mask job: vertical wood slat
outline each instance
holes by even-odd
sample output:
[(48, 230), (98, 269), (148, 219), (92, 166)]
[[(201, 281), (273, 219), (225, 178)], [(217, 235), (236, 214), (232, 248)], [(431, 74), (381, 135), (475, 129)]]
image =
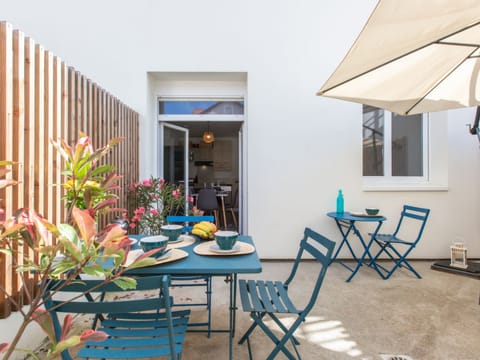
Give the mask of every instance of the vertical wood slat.
[[(12, 28), (10, 24), (3, 22), (0, 25), (0, 121), (0, 134), (4, 134), (0, 138), (0, 160), (7, 160), (11, 153), (12, 144), (10, 143), (11, 139), (12, 104), (13, 94), (12, 84), (13, 74), (13, 39)], [(11, 266), (11, 258), (4, 254), (0, 254), (0, 282), (8, 291), (12, 291), (12, 278), (10, 270)], [(11, 188), (0, 189), (0, 206), (5, 212), (0, 215), (2, 219), (11, 215), (12, 210), (9, 204), (12, 199), (12, 192)], [(2, 293), (0, 299), (0, 316), (4, 317), (9, 315), (11, 310), (10, 304)], [(10, 174), (6, 175), (11, 178)]]
[(48, 219), (53, 220), (53, 210), (54, 206), (53, 195), (54, 176), (53, 155), (53, 149), (50, 145), (50, 139), (52, 139), (54, 134), (53, 131), (54, 126), (53, 123), (53, 107), (54, 103), (53, 98), (53, 56), (51, 52), (45, 50), (44, 57), (44, 117), (45, 123), (43, 143), (45, 154), (44, 178), (45, 176), (44, 187), (45, 209), (43, 215)]
[[(25, 172), (24, 177), (24, 191), (25, 207), (35, 209), (34, 197), (35, 187), (35, 97), (35, 44), (32, 38), (25, 37), (25, 44), (25, 107), (25, 161), (24, 168)], [(26, 281), (26, 294), (33, 292), (37, 276), (25, 272), (24, 276)], [(34, 257), (33, 251), (26, 243), (24, 246), (24, 254), (30, 258)], [(25, 305), (29, 303), (27, 298)]]
[(45, 214), (45, 210), (46, 202), (44, 197), (45, 181), (44, 171), (45, 169), (45, 146), (44, 142), (45, 134), (44, 99), (45, 94), (44, 87), (44, 67), (45, 63), (44, 58), (44, 50), (43, 46), (37, 44), (35, 47), (35, 125), (35, 168), (34, 181), (34, 208), (42, 214)]
[[(62, 138), (62, 62), (56, 55), (53, 59), (53, 73), (52, 75), (53, 85), (52, 89), (53, 93), (53, 99), (52, 129), (50, 139), (56, 140)], [(52, 159), (53, 180), (52, 193), (53, 202), (52, 207), (52, 221), (57, 224), (62, 222), (62, 213), (61, 209), (62, 205), (61, 196), (61, 190), (59, 187), (62, 182), (61, 173), (62, 165), (62, 160), (59, 152), (54, 152)]]
[[(50, 139), (63, 139), (72, 146), (76, 141), (81, 130), (89, 135), (95, 148), (106, 145), (111, 138), (121, 136), (127, 139), (113, 150), (104, 161), (117, 167), (117, 173), (124, 176), (119, 193), (119, 207), (127, 207), (126, 196), (129, 184), (138, 180), (139, 115), (92, 81), (64, 63), (59, 59), (19, 31), (13, 31), (11, 25), (0, 21), (0, 133), (4, 134), (0, 139), (0, 160), (14, 160), (20, 163), (8, 176), (22, 181), (20, 185), (0, 190), (0, 208), (4, 208), (8, 217), (19, 207), (33, 208), (56, 224), (65, 220), (65, 204), (61, 198), (65, 189), (52, 186), (64, 182), (61, 173), (63, 161), (50, 145)], [(18, 251), (18, 258), (8, 258), (0, 254), (0, 285), (7, 289), (21, 304), (24, 293), (11, 261), (22, 262), (22, 255), (34, 259), (33, 251), (26, 246)], [(0, 318), (8, 316), (11, 310), (5, 296), (0, 296)], [(38, 277), (25, 273), (28, 291), (32, 292)], [(28, 305), (28, 297), (23, 303)], [(98, 225), (103, 226), (106, 220)]]
[[(25, 161), (24, 142), (25, 142), (24, 133), (25, 119), (24, 112), (25, 108), (24, 105), (25, 100), (24, 85), (25, 81), (24, 74), (24, 37), (22, 33), (17, 30), (13, 31), (13, 132), (12, 134), (13, 148), (12, 160), (18, 164), (12, 168), (12, 178), (20, 181), (12, 195), (12, 209), (18, 209), (24, 207), (24, 172), (23, 165)], [(12, 257), (13, 265), (23, 265), (23, 248), (14, 243), (13, 248), (14, 253)], [(20, 289), (22, 284), (18, 276), (15, 276), (12, 270), (12, 289)], [(23, 304), (22, 293), (18, 292), (13, 297), (20, 306)]]
[[(61, 104), (60, 108), (61, 114), (60, 120), (61, 124), (60, 129), (60, 135), (58, 139), (62, 138), (66, 141), (68, 141), (70, 131), (69, 116), (70, 111), (69, 104), (69, 97), (68, 93), (69, 87), (68, 83), (69, 75), (69, 68), (63, 61), (61, 64)], [(62, 206), (60, 216), (63, 222), (66, 218), (66, 211), (65, 206)], [(65, 195), (65, 191), (63, 188), (59, 188), (61, 196)], [(62, 160), (61, 165), (63, 169), (64, 160)], [(66, 201), (62, 201), (62, 205), (64, 205)]]

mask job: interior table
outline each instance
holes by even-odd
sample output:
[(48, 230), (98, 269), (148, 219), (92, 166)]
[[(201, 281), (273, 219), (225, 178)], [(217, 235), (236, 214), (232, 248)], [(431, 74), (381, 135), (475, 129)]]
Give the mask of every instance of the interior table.
[[(199, 241), (196, 242), (186, 247), (180, 248), (188, 253), (188, 257), (176, 261), (143, 268), (134, 269), (128, 272), (130, 274), (140, 275), (144, 276), (152, 274), (156, 275), (160, 274), (181, 275), (202, 275), (225, 276), (229, 284), (230, 299), (229, 310), (229, 330), (212, 330), (212, 332), (229, 332), (229, 359), (232, 359), (232, 343), (235, 331), (236, 304), (237, 286), (237, 274), (260, 273), (262, 270), (261, 262), (255, 249), (254, 253), (238, 255), (212, 256), (198, 255), (193, 251), (194, 247), (198, 245)], [(238, 241), (254, 245), (253, 240), (250, 236), (240, 235)], [(143, 235), (128, 235), (132, 238), (140, 239)], [(138, 247), (138, 243), (134, 247)]]
[[(336, 212), (330, 212), (326, 215), (334, 219), (342, 236), (342, 240), (333, 257), (332, 260), (337, 262), (343, 266), (351, 272), (350, 276), (345, 280), (349, 283), (363, 264), (367, 256), (369, 260), (368, 266), (373, 267), (382, 278), (381, 272), (370, 253), (370, 249), (375, 237), (386, 218), (380, 215), (376, 216), (362, 215), (354, 215), (349, 212), (338, 213)], [(357, 222), (375, 223), (376, 225), (374, 232), (370, 236), (369, 240), (365, 241), (356, 225)], [(344, 262), (337, 258), (341, 250), (344, 245), (346, 245), (357, 265), (353, 268), (349, 266)], [(362, 255), (358, 257), (355, 253), (349, 241), (349, 236), (352, 232), (360, 242), (363, 249)]]

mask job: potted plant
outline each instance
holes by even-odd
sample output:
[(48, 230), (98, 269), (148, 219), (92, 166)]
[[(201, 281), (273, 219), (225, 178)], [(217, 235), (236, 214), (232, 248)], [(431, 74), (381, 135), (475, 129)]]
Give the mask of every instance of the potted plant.
[[(94, 151), (89, 139), (84, 133), (73, 148), (63, 141), (52, 142), (54, 146), (63, 156), (66, 166), (64, 173), (66, 179), (63, 185), (66, 190), (67, 215), (66, 223), (57, 225), (50, 223), (34, 210), (21, 209), (15, 213), (13, 217), (0, 220), (0, 252), (10, 257), (22, 281), (26, 285), (26, 272), (35, 272), (39, 280), (37, 289), (33, 292), (29, 286), (24, 286), (25, 292), (30, 304), (26, 310), (17, 303), (13, 295), (7, 289), (0, 287), (0, 291), (18, 310), (22, 317), (22, 322), (11, 344), (0, 344), (0, 352), (4, 352), (4, 359), (8, 359), (16, 348), (26, 328), (33, 322), (37, 323), (46, 333), (51, 343), (49, 353), (55, 354), (86, 340), (102, 340), (106, 335), (101, 332), (90, 330), (79, 335), (71, 335), (72, 317), (67, 315), (64, 322), (61, 339), (56, 339), (50, 314), (42, 309), (45, 300), (42, 296), (49, 281), (61, 278), (66, 280), (65, 286), (77, 280), (80, 274), (105, 277), (105, 282), (112, 282), (124, 289), (135, 289), (136, 283), (134, 279), (124, 275), (125, 271), (133, 268), (152, 265), (156, 261), (150, 257), (156, 250), (144, 254), (127, 267), (124, 267), (130, 244), (125, 232), (118, 224), (110, 224), (100, 230), (96, 229), (99, 214), (110, 210), (117, 197), (111, 192), (117, 188), (116, 182), (119, 177), (113, 173), (114, 167), (107, 165), (98, 165), (98, 160), (108, 153), (109, 149), (122, 139), (114, 139), (104, 147)], [(0, 177), (4, 177), (14, 163), (2, 161), (0, 165)], [(25, 245), (36, 254), (36, 261), (24, 254), (18, 254), (16, 249), (22, 249)], [(0, 179), (0, 188), (16, 185), (16, 180)], [(17, 256), (22, 256), (22, 261), (17, 263)], [(101, 266), (107, 262), (113, 266)], [(22, 350), (33, 354), (31, 350)], [(66, 299), (64, 303), (74, 299)]]
[(200, 215), (200, 212), (193, 206), (193, 198), (189, 196), (186, 203), (184, 186), (168, 183), (162, 178), (152, 177), (148, 179), (129, 185), (129, 201), (134, 209), (133, 213), (130, 218), (130, 228), (137, 228), (139, 233), (152, 235), (159, 234), (161, 226), (166, 223), (166, 217), (169, 215), (177, 215), (190, 213)]

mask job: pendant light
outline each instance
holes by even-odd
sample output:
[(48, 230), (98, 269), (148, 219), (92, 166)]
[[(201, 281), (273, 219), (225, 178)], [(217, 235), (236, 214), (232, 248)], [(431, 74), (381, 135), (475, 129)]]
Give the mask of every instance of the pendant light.
[(204, 132), (202, 137), (203, 141), (207, 144), (213, 143), (215, 140), (215, 139), (214, 135), (212, 131), (210, 131), (209, 127), (209, 123), (207, 123), (207, 130), (205, 131)]

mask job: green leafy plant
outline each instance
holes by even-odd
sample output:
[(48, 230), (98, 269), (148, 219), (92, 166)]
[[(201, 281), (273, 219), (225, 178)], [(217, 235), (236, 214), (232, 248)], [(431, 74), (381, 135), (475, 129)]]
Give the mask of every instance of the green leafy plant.
[(108, 164), (100, 165), (100, 159), (109, 153), (111, 149), (123, 140), (121, 137), (110, 140), (108, 144), (98, 149), (94, 150), (89, 137), (82, 132), (79, 139), (73, 148), (61, 139), (51, 142), (54, 147), (61, 155), (65, 162), (65, 169), (63, 172), (67, 179), (64, 184), (67, 213), (66, 222), (70, 224), (72, 209), (75, 207), (88, 210), (92, 216), (96, 217), (100, 214), (112, 211), (117, 211), (121, 209), (111, 208), (117, 202), (118, 196), (113, 192), (119, 189), (117, 182), (121, 177), (114, 172), (117, 168)]
[(130, 219), (130, 227), (134, 228), (138, 227), (139, 233), (146, 234), (160, 234), (160, 229), (162, 225), (166, 223), (166, 217), (169, 215), (177, 215), (198, 211), (192, 207), (193, 198), (189, 196), (187, 206), (193, 209), (185, 211), (186, 200), (184, 186), (167, 183), (164, 179), (151, 177), (151, 178), (130, 185), (129, 190), (129, 201), (134, 209), (133, 214)]
[[(66, 160), (66, 181), (64, 185), (67, 190), (66, 198), (68, 209), (67, 223), (56, 225), (49, 222), (34, 210), (20, 209), (10, 218), (0, 220), (0, 252), (2, 256), (9, 257), (21, 280), (29, 305), (25, 310), (10, 291), (0, 286), (0, 293), (17, 308), (22, 318), (22, 322), (10, 344), (0, 344), (0, 352), (4, 352), (4, 359), (8, 359), (16, 349), (25, 329), (33, 322), (41, 326), (50, 341), (49, 354), (56, 354), (83, 341), (104, 339), (106, 335), (101, 332), (91, 330), (78, 335), (71, 335), (72, 317), (67, 315), (64, 322), (60, 340), (55, 339), (51, 315), (43, 309), (44, 302), (48, 300), (42, 297), (49, 281), (61, 278), (66, 286), (79, 279), (80, 273), (104, 278), (103, 283), (112, 282), (124, 289), (134, 289), (136, 285), (135, 279), (124, 275), (125, 271), (134, 268), (153, 265), (156, 259), (148, 257), (159, 250), (153, 250), (144, 254), (128, 266), (125, 266), (130, 244), (125, 231), (117, 224), (110, 224), (101, 230), (97, 230), (97, 212), (108, 211), (116, 198), (110, 192), (115, 189), (114, 180), (119, 177), (111, 174), (113, 167), (106, 165), (97, 167), (97, 162), (119, 140), (113, 140), (107, 146), (95, 151), (91, 147), (88, 137), (83, 135), (73, 150), (64, 142), (52, 142)], [(12, 162), (2, 161), (0, 165), (0, 177), (4, 177), (10, 170)], [(27, 274), (35, 273), (39, 280), (37, 289), (30, 288)], [(15, 180), (0, 179), (0, 189), (17, 184)], [(71, 301), (85, 294), (79, 294), (71, 299), (66, 299), (63, 304)], [(31, 350), (21, 350), (27, 352), (35, 356)], [(56, 289), (50, 295), (55, 296)], [(33, 259), (29, 254), (34, 253)]]

